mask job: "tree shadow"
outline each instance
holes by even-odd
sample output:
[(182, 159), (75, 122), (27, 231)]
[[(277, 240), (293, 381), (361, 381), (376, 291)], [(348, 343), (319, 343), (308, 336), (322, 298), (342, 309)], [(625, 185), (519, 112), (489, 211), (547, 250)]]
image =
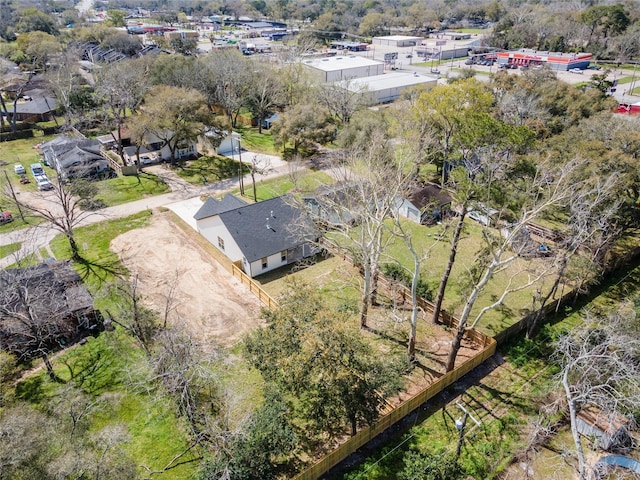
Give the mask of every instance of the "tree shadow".
[(16, 398), (38, 404), (45, 398), (45, 393), (43, 377), (40, 375), (35, 375), (19, 382), (16, 384), (15, 393)]
[(126, 277), (128, 273), (127, 269), (117, 260), (102, 262), (93, 261), (83, 257), (81, 257), (75, 261), (76, 269), (84, 282), (88, 279), (97, 280), (99, 284), (105, 283), (113, 277), (122, 278)]

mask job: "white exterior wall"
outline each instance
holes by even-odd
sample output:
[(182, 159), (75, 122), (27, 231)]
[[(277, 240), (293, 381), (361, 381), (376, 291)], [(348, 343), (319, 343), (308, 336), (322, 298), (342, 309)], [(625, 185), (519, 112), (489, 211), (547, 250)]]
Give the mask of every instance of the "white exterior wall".
[(340, 70), (330, 71), (324, 72), (324, 81), (328, 83), (333, 82), (377, 75), (380, 75), (384, 73), (384, 64), (367, 66), (347, 68)]
[(267, 257), (267, 268), (263, 269), (262, 266), (262, 259), (258, 259), (258, 260), (251, 263), (247, 269), (248, 262), (243, 258), (243, 265), (246, 273), (252, 278), (285, 265), (288, 263), (287, 259), (284, 261), (281, 260), (281, 252), (277, 252), (277, 253)]
[[(243, 259), (242, 253), (218, 215), (205, 218), (197, 221), (198, 231), (213, 245), (224, 253), (231, 261), (236, 262)], [(224, 241), (224, 250), (220, 249), (218, 243), (218, 236)]]
[(398, 207), (398, 214), (404, 217), (417, 223), (420, 223), (421, 219), (421, 214), (419, 209), (414, 206), (411, 202), (405, 199), (400, 204)]
[[(175, 159), (180, 159), (184, 157), (187, 157), (197, 152), (196, 143), (191, 142), (187, 148), (176, 148), (175, 153)], [(164, 145), (160, 151), (160, 156), (162, 160), (169, 160), (171, 157), (171, 153), (170, 149), (168, 145)]]

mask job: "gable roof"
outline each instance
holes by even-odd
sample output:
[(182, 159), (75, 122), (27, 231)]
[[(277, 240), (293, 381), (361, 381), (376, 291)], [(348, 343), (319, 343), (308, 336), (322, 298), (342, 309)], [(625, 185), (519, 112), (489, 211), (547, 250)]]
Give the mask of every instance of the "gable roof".
[(247, 205), (247, 203), (231, 194), (226, 194), (222, 199), (218, 200), (212, 197), (207, 198), (207, 199), (203, 205), (196, 213), (193, 218), (199, 220), (220, 214), (230, 210), (236, 209)]
[[(15, 114), (25, 114), (40, 115), (54, 111), (57, 107), (57, 100), (51, 97), (41, 97), (25, 102), (20, 102), (15, 105)], [(13, 108), (7, 113), (12, 114), (13, 112)]]
[(423, 187), (418, 188), (414, 190), (409, 194), (408, 199), (415, 207), (421, 209), (429, 205), (436, 205), (441, 206), (446, 205), (452, 202), (452, 197), (444, 190), (440, 187), (434, 184), (428, 184)]
[(234, 209), (219, 214), (221, 220), (249, 263), (285, 250), (292, 249), (317, 237), (318, 233), (314, 225), (303, 211), (293, 206), (293, 199), (289, 196), (283, 196)]

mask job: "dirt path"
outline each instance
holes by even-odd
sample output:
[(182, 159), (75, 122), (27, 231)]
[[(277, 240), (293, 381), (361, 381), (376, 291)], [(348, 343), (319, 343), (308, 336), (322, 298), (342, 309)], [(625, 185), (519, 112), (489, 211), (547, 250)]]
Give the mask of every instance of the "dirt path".
[(169, 317), (171, 323), (184, 325), (200, 342), (214, 341), (225, 346), (232, 346), (247, 332), (261, 325), (258, 315), (261, 305), (252, 293), (226, 270), (193, 243), (187, 235), (172, 223), (167, 215), (155, 212), (150, 226), (130, 231), (115, 238), (111, 243), (111, 249), (118, 254), (132, 274), (138, 274), (141, 292), (148, 305), (159, 312), (164, 312), (168, 293), (175, 284), (173, 308)]

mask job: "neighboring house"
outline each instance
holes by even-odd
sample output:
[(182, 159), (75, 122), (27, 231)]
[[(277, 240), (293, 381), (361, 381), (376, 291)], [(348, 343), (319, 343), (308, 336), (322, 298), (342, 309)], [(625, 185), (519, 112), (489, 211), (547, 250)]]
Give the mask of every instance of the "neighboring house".
[(347, 225), (351, 225), (355, 223), (357, 219), (357, 210), (362, 207), (357, 205), (358, 201), (356, 198), (358, 196), (355, 191), (356, 187), (345, 182), (339, 182), (332, 185), (324, 185), (316, 189), (314, 193), (302, 196), (302, 201), (307, 211), (313, 220), (318, 223), (332, 228)]
[(277, 121), (280, 117), (279, 113), (275, 113), (270, 116), (262, 121), (262, 128), (265, 129), (270, 129), (275, 121)]
[(318, 233), (313, 224), (307, 217), (305, 213), (292, 205), (292, 200), (288, 197), (278, 197), (252, 204), (248, 204), (230, 193), (220, 200), (209, 198), (194, 216), (199, 232), (233, 262), (242, 268), (247, 275), (254, 277), (313, 255), (318, 251), (313, 242), (317, 239)]
[(222, 155), (229, 156), (238, 155), (241, 150), (241, 135), (236, 132), (231, 132), (223, 138), (220, 144), (217, 149), (217, 154)]
[[(140, 148), (140, 154), (145, 153), (151, 154), (158, 162), (171, 160), (171, 151), (167, 143), (149, 132)], [(178, 161), (194, 157), (198, 154), (197, 143), (192, 141), (185, 141), (177, 146), (175, 153), (175, 160)], [(123, 153), (126, 165), (131, 165), (135, 164), (137, 160), (136, 154), (137, 144), (130, 147), (126, 147)]]
[(43, 96), (44, 97), (29, 97), (30, 101), (21, 101), (16, 103), (14, 112), (13, 103), (7, 103), (7, 117), (10, 122), (15, 117), (17, 121), (45, 122), (53, 119), (55, 110), (56, 110), (58, 105), (55, 98)]
[(449, 193), (437, 185), (430, 183), (424, 186), (416, 188), (404, 199), (398, 200), (397, 207), (398, 214), (420, 224), (430, 224), (440, 221), (448, 215), (451, 209), (452, 198)]
[(89, 334), (94, 334), (104, 329), (104, 324), (100, 313), (94, 310), (92, 297), (84, 286), (78, 273), (72, 269), (69, 262), (52, 261), (25, 268), (8, 269), (0, 271), (0, 347), (14, 353), (21, 358), (29, 358), (41, 355), (43, 350), (50, 351), (72, 343)]
[(93, 178), (109, 174), (110, 170), (109, 161), (102, 155), (100, 142), (96, 140), (66, 136), (60, 136), (48, 142), (41, 144), (40, 148), (44, 156), (45, 163), (56, 170), (59, 176), (65, 179), (86, 178)]
[(606, 451), (617, 450), (628, 448), (632, 443), (632, 439), (630, 435), (630, 430), (633, 425), (631, 420), (620, 415), (608, 414), (602, 411), (594, 405), (588, 404), (579, 411), (577, 415), (577, 429), (580, 434), (592, 439), (594, 443), (594, 448), (600, 448)]

